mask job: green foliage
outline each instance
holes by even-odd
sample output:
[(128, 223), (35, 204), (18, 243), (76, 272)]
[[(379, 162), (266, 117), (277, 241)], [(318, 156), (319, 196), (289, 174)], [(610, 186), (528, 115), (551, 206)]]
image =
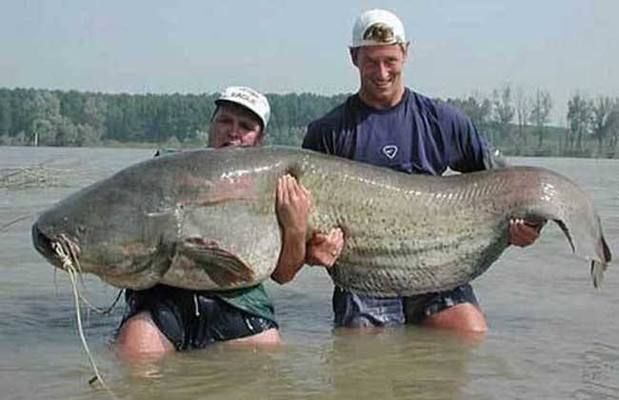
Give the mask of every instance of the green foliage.
[[(215, 109), (216, 94), (191, 94), (141, 95), (93, 93), (73, 91), (56, 91), (33, 89), (0, 89), (0, 145), (109, 146), (170, 147), (176, 148), (204, 146), (207, 141), (208, 124)], [(613, 157), (619, 154), (616, 150), (619, 139), (619, 101), (609, 98), (587, 99), (579, 95), (572, 96), (568, 105), (568, 129), (548, 126), (549, 115), (553, 104), (549, 93), (540, 89), (530, 99), (519, 89), (513, 97), (511, 87), (507, 84), (487, 98), (478, 94), (464, 98), (446, 99), (471, 118), (476, 127), (506, 154), (552, 156), (560, 155)], [(266, 141), (270, 144), (300, 146), (308, 124), (327, 113), (346, 99), (350, 94), (323, 96), (309, 93), (267, 94), (273, 111)]]

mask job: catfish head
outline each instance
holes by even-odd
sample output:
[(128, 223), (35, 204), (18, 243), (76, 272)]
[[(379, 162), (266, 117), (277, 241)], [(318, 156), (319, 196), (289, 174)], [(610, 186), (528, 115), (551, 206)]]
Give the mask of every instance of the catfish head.
[(174, 235), (174, 212), (160, 214), (151, 216), (139, 211), (147, 200), (130, 195), (131, 192), (120, 190), (100, 184), (95, 184), (70, 196), (42, 214), (32, 227), (32, 238), (35, 249), (54, 266), (64, 270), (73, 266), (78, 272), (95, 274), (112, 285), (139, 289), (148, 288), (156, 283), (169, 266), (169, 257), (166, 253), (166, 236)]

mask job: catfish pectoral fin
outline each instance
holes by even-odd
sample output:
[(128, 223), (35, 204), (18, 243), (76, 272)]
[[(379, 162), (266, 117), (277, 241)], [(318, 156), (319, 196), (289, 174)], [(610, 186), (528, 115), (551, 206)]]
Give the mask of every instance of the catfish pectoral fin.
[(255, 279), (254, 273), (250, 266), (233, 253), (221, 247), (217, 242), (208, 240), (201, 238), (192, 237), (187, 239), (179, 246), (178, 251), (185, 259), (193, 261), (195, 268), (198, 268), (208, 275), (211, 280), (221, 287), (225, 287), (251, 282)]

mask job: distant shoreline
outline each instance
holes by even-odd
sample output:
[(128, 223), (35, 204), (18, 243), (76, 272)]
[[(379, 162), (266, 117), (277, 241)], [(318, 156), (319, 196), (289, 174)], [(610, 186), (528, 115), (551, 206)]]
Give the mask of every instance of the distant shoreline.
[[(193, 150), (206, 147), (201, 145), (171, 146), (161, 145), (145, 142), (136, 142), (124, 143), (112, 142), (114, 143), (101, 144), (90, 146), (47, 146), (43, 145), (35, 147), (46, 148), (62, 148), (85, 149), (94, 149), (98, 148), (105, 149), (141, 149), (146, 150), (151, 149), (153, 153), (160, 149), (173, 150)], [(585, 152), (570, 154), (545, 154), (538, 152), (524, 152), (517, 154), (512, 153), (502, 150), (502, 154), (507, 157), (553, 158), (595, 159), (619, 159), (619, 151), (606, 156), (600, 157), (595, 154)], [(36, 146), (16, 145), (12, 145), (0, 144), (0, 147), (30, 148)], [(269, 145), (290, 146), (289, 144), (275, 143)]]
[[(0, 88), (0, 145), (33, 145), (85, 147), (186, 148), (200, 147), (207, 142), (209, 121), (215, 108), (216, 94), (128, 95), (37, 89), (12, 89)], [(619, 99), (600, 96), (594, 98), (576, 94), (569, 101), (565, 127), (551, 125), (549, 115), (553, 108), (552, 98), (547, 91), (539, 90), (532, 96), (521, 96), (506, 85), (491, 96), (471, 96), (460, 98), (435, 99), (449, 104), (467, 115), (479, 133), (486, 137), (491, 144), (508, 156), (601, 158), (619, 158)], [(267, 143), (297, 147), (301, 145), (308, 124), (326, 114), (347, 100), (351, 93), (328, 96), (307, 93), (266, 94), (271, 104), (272, 117), (268, 128)]]

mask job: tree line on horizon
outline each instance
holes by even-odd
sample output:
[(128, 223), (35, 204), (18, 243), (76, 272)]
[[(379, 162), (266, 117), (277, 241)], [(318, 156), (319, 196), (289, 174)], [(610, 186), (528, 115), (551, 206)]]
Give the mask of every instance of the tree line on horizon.
[[(216, 94), (111, 94), (40, 89), (0, 88), (0, 145), (89, 146), (123, 146), (146, 145), (156, 147), (197, 147), (206, 144), (208, 124), (215, 107)], [(444, 100), (465, 112), (484, 135), (507, 155), (573, 156), (590, 157), (618, 157), (617, 144), (619, 137), (619, 99), (601, 96), (590, 98), (578, 93), (569, 98), (566, 117), (567, 127), (550, 126), (549, 122), (553, 104), (550, 92), (540, 89), (530, 96), (507, 85), (486, 96), (478, 94), (463, 98), (449, 98)], [(267, 94), (272, 110), (268, 139), (269, 144), (299, 146), (307, 125), (344, 101), (349, 94), (327, 96), (308, 93)]]

